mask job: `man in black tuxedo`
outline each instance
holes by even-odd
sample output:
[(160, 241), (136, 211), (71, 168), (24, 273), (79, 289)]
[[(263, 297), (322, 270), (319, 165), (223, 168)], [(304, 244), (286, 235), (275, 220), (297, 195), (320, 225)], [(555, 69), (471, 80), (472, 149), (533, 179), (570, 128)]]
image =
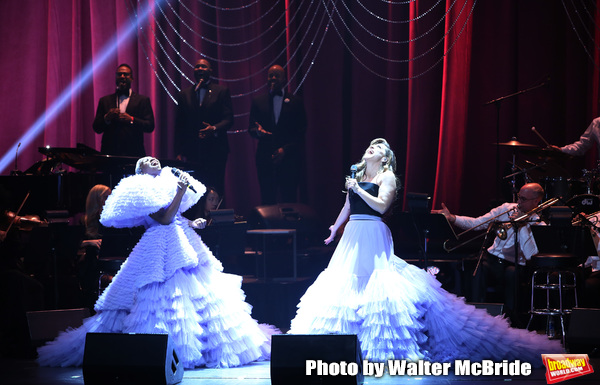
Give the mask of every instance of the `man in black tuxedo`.
[[(269, 93), (253, 98), (250, 111), (249, 130), (250, 135), (258, 140), (257, 148), (255, 157), (262, 204), (274, 204), (280, 202), (297, 202), (297, 191), (300, 175), (302, 152), (307, 122), (303, 103), (300, 98), (289, 93), (283, 89), (286, 80), (284, 69), (278, 65), (273, 65), (268, 71), (267, 82)], [(281, 196), (278, 200), (278, 191)]]
[(206, 59), (201, 59), (196, 62), (194, 69), (194, 76), (197, 84), (183, 90), (178, 94), (175, 127), (175, 148), (177, 159), (196, 163), (194, 177), (206, 185), (215, 187), (223, 196), (226, 163), (229, 151), (227, 132), (233, 125), (233, 110), (230, 92), (227, 87), (216, 84), (211, 77), (213, 71), (210, 64)]
[(129, 64), (120, 64), (116, 72), (116, 92), (102, 97), (99, 101), (95, 118), (93, 124), (93, 128), (96, 133), (102, 134), (101, 152), (105, 154), (122, 156), (141, 157), (146, 156), (143, 134), (153, 132), (155, 125), (153, 112), (149, 98), (131, 91), (131, 84), (133, 80), (133, 72)]

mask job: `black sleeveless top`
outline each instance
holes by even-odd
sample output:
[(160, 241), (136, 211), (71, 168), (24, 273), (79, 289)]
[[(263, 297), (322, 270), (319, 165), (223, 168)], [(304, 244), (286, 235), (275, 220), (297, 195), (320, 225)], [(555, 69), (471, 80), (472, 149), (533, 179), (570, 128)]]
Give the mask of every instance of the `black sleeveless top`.
[[(350, 210), (350, 214), (364, 214), (376, 216), (380, 217), (383, 215), (373, 209), (357, 194), (353, 191), (351, 189), (349, 194)], [(371, 195), (377, 197), (379, 190), (379, 185), (369, 182), (359, 182), (360, 187)]]

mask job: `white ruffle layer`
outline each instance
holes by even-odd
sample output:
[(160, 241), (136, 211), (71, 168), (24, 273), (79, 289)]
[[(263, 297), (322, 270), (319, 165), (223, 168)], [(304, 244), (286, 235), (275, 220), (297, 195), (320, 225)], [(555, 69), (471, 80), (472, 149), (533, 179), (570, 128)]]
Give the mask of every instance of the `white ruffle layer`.
[(187, 223), (187, 219), (178, 214), (175, 219), (170, 225), (158, 225), (148, 228), (132, 251), (111, 283), (102, 294), (95, 305), (95, 311), (106, 310), (131, 309), (136, 299), (136, 292), (146, 285), (155, 282), (164, 282), (178, 270), (185, 267), (192, 267), (199, 264), (209, 269), (222, 271), (222, 265), (213, 255), (194, 230)]
[(300, 300), (296, 317), (292, 320), (290, 334), (358, 334), (364, 358), (377, 362), (382, 362), (391, 359), (405, 359), (414, 360), (423, 358), (440, 362), (458, 359), (524, 360), (541, 366), (541, 353), (560, 353), (564, 351), (558, 341), (548, 340), (546, 336), (520, 329), (512, 329), (504, 318), (490, 316), (486, 311), (465, 303), (463, 299), (445, 291), (436, 279), (421, 269), (409, 264), (394, 256), (391, 234), (385, 224), (376, 220), (357, 220), (353, 216), (346, 226), (344, 234), (333, 255), (330, 263)]
[[(147, 216), (167, 206), (173, 199), (177, 191), (178, 179), (171, 171), (171, 167), (164, 167), (158, 176), (143, 174), (133, 175), (122, 179), (113, 190), (107, 199), (103, 208), (100, 221), (104, 226), (120, 228), (143, 226), (147, 227), (156, 223)], [(189, 187), (183, 197), (180, 205), (179, 212), (184, 212), (196, 203), (205, 192), (206, 187), (191, 176), (188, 180), (197, 192), (193, 192)]]
[(203, 266), (190, 269), (180, 269), (164, 283), (154, 282), (143, 287), (136, 294), (136, 300), (131, 310), (104, 310), (85, 320), (83, 326), (63, 332), (57, 339), (38, 349), (39, 356), (38, 363), (44, 366), (78, 366), (82, 364), (86, 332), (129, 333), (169, 333), (184, 367), (191, 368), (202, 366), (222, 368), (237, 366), (261, 359), (268, 359), (270, 355), (270, 344), (268, 336), (276, 331), (258, 325), (250, 316), (251, 306), (245, 303), (240, 277), (220, 272)]
[(259, 324), (250, 317), (251, 306), (245, 302), (245, 296), (241, 288), (241, 277), (223, 273), (222, 266), (182, 216), (181, 211), (193, 204), (204, 191), (204, 186), (192, 180), (198, 194), (185, 195), (180, 211), (170, 225), (159, 225), (147, 216), (167, 205), (174, 195), (178, 179), (166, 168), (159, 176), (137, 175), (123, 179), (110, 196), (102, 214), (104, 224), (122, 227), (143, 224), (150, 225), (110, 284), (99, 298), (95, 306), (97, 314), (85, 320), (81, 327), (61, 333), (58, 338), (38, 350), (40, 364), (47, 366), (70, 366), (82, 364), (86, 332), (125, 333), (169, 333), (185, 369), (199, 366), (216, 367), (229, 367), (242, 365), (260, 359), (268, 359), (270, 355), (270, 335), (279, 331)]

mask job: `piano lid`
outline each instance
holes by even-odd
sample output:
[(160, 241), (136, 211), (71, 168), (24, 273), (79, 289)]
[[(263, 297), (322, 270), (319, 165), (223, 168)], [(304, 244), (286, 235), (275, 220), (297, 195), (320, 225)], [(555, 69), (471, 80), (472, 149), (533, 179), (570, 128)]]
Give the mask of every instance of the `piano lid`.
[(79, 145), (75, 148), (63, 147), (53, 147), (47, 146), (38, 148), (39, 152), (49, 157), (59, 161), (78, 170), (91, 172), (102, 171), (112, 171), (117, 169), (121, 170), (134, 168), (138, 158), (136, 157), (105, 155), (85, 145)]
[[(38, 148), (39, 152), (54, 160), (65, 164), (81, 171), (92, 172), (105, 172), (124, 171), (128, 173), (133, 173), (139, 157), (108, 155), (103, 154), (92, 148), (83, 144), (78, 143), (76, 148), (64, 147), (53, 147), (47, 146)], [(167, 166), (176, 167), (186, 171), (191, 171), (197, 168), (197, 164), (190, 162), (179, 161), (159, 158), (162, 166)]]

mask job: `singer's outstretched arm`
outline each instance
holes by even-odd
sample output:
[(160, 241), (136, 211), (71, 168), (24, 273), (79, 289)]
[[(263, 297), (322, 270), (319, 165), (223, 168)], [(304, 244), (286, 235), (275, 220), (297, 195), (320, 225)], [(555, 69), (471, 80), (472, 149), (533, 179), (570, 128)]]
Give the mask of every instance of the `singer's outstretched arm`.
[(346, 195), (345, 203), (340, 212), (334, 224), (329, 227), (330, 233), (329, 237), (323, 241), (326, 245), (332, 242), (335, 238), (335, 236), (340, 227), (347, 221), (350, 215), (350, 205), (348, 195)]

